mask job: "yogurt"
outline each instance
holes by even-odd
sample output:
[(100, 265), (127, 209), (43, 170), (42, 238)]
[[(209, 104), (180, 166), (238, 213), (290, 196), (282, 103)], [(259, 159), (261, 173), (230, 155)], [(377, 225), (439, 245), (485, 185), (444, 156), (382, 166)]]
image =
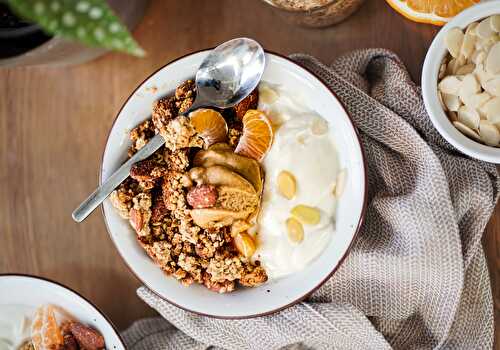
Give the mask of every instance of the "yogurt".
[(26, 341), (30, 339), (31, 327), (31, 319), (35, 309), (32, 307), (21, 305), (0, 305), (0, 350), (16, 350)]
[[(274, 135), (274, 141), (262, 164), (265, 171), (265, 183), (261, 210), (258, 220), (258, 246), (254, 259), (259, 260), (270, 278), (278, 278), (301, 270), (322, 253), (335, 232), (335, 215), (336, 201), (333, 191), (339, 171), (339, 165), (335, 141), (328, 129), (328, 123), (319, 115), (305, 106), (298, 96), (289, 91), (262, 83), (259, 88), (259, 109), (265, 111), (273, 123), (280, 125)], [(304, 240), (298, 244), (289, 240), (285, 222), (291, 216), (290, 210), (300, 204), (310, 206), (320, 210), (321, 218), (317, 225), (304, 225)], [(296, 193), (293, 199), (287, 199), (279, 193), (277, 182), (278, 174), (284, 170), (290, 172), (296, 180)]]

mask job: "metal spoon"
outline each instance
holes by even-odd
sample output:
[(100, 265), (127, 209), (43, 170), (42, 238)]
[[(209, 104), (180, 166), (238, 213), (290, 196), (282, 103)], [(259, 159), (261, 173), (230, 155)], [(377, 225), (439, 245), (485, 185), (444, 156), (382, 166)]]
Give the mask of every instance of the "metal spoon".
[[(213, 49), (201, 64), (196, 74), (196, 87), (197, 91), (196, 98), (189, 110), (183, 114), (187, 114), (201, 107), (209, 107), (228, 108), (234, 106), (250, 94), (257, 86), (263, 73), (265, 65), (264, 49), (255, 41), (247, 38), (237, 38), (224, 43)], [(110, 195), (112, 191), (124, 181), (129, 175), (132, 165), (149, 157), (165, 143), (163, 137), (157, 134), (141, 149), (98, 187), (71, 215), (76, 222), (81, 222)]]

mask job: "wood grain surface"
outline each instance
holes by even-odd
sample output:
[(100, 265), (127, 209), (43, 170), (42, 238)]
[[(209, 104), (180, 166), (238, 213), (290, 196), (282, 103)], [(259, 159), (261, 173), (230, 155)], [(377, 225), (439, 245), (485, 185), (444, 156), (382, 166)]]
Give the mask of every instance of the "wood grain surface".
[[(145, 77), (172, 59), (192, 51), (210, 47), (234, 37), (247, 36), (260, 41), (266, 48), (285, 54), (300, 52), (309, 53), (328, 63), (343, 53), (359, 48), (382, 47), (395, 51), (403, 60), (415, 81), (419, 82), (424, 55), (438, 29), (432, 26), (413, 23), (401, 17), (381, 0), (368, 0), (359, 12), (342, 24), (323, 30), (304, 29), (285, 23), (259, 0), (157, 0), (152, 2), (144, 19), (133, 33), (149, 54), (145, 59), (138, 59), (113, 52), (86, 64), (69, 68), (24, 68), (0, 70), (0, 273), (12, 272), (36, 274), (54, 279), (72, 287), (96, 303), (122, 329), (135, 320), (155, 313), (136, 297), (135, 291), (139, 284), (122, 261), (107, 234), (101, 213), (97, 211), (82, 224), (73, 223), (70, 212), (97, 186), (100, 161), (107, 134), (115, 115), (131, 92)], [(486, 231), (484, 239), (492, 280), (497, 330), (499, 326), (500, 300), (500, 210), (497, 210)]]

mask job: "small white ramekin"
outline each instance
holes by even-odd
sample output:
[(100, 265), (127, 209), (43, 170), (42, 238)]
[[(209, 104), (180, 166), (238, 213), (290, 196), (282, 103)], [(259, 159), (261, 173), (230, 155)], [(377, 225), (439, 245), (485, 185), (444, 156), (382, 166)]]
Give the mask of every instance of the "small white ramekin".
[(464, 11), (455, 17), (441, 29), (434, 39), (427, 53), (424, 63), (422, 74), (422, 91), (425, 107), (434, 126), (445, 139), (456, 148), (468, 156), (492, 163), (500, 164), (500, 148), (493, 147), (484, 145), (473, 140), (464, 135), (454, 127), (454, 125), (450, 122), (439, 101), (437, 88), (439, 68), (447, 52), (444, 42), (444, 38), (448, 30), (452, 28), (457, 27), (464, 29), (469, 24), (495, 14), (500, 14), (500, 0), (483, 2)]

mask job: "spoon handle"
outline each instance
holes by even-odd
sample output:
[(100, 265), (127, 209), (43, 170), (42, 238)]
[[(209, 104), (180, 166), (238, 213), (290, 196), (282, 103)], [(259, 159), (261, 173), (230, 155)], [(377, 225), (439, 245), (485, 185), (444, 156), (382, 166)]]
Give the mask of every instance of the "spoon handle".
[(77, 222), (81, 222), (107, 198), (115, 188), (116, 188), (129, 176), (131, 168), (133, 164), (149, 157), (165, 143), (164, 138), (159, 134), (157, 134), (142, 148), (107, 179), (84, 201), (80, 205), (72, 214), (72, 218)]

